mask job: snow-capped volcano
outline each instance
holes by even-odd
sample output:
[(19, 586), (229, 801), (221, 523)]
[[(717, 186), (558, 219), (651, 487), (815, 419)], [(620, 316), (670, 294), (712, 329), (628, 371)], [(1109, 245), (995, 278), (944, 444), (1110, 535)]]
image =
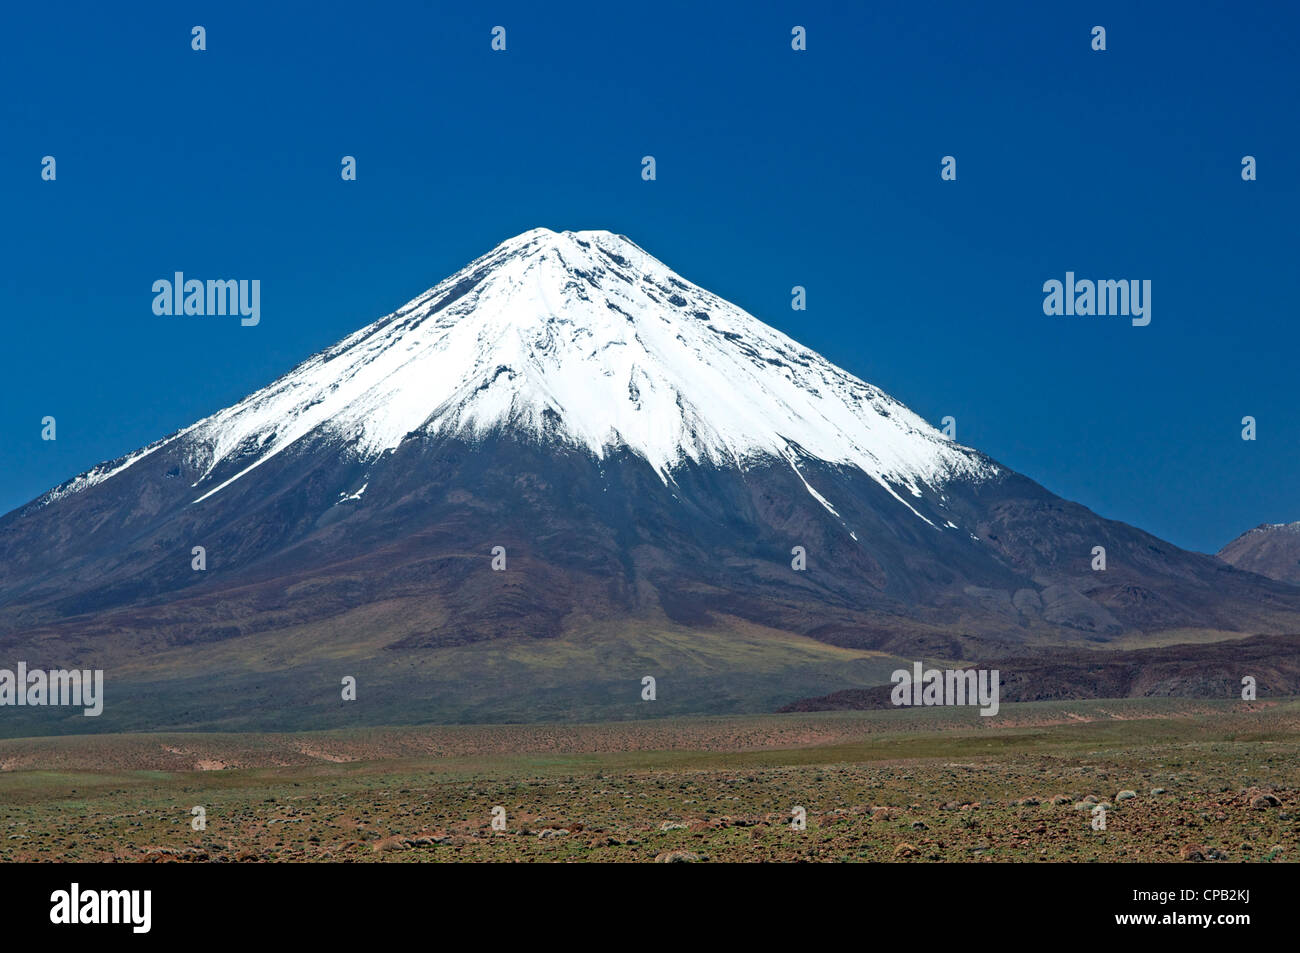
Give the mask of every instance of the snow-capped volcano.
[[(371, 323), (230, 408), (65, 483), (0, 520), (0, 653), (39, 667), (103, 668), (124, 673), (113, 684), (140, 708), (118, 728), (242, 724), (259, 727), (339, 725), (338, 676), (355, 673), (367, 685), (368, 721), (632, 717), (624, 690), (653, 664), (674, 686), (664, 712), (761, 710), (842, 687), (846, 671), (880, 685), (893, 667), (877, 654), (968, 660), (1007, 658), (1010, 646), (1094, 642), (1147, 632), (1295, 632), (1300, 625), (1300, 590), (1174, 547), (1130, 526), (1106, 520), (943, 436), (900, 403), (676, 273), (620, 235), (538, 229), (509, 240), (393, 313)], [(1095, 546), (1107, 552), (1105, 572), (1091, 570)]]
[[(893, 492), (898, 487), (912, 496), (948, 478), (985, 476), (997, 470), (984, 457), (952, 443), (906, 407), (730, 303), (684, 279), (626, 238), (606, 231), (554, 232), (540, 227), (511, 239), (399, 309), (316, 355), (271, 385), (169, 439), (185, 441), (202, 467), (194, 499), (201, 503), (312, 432), (327, 433), (360, 459), (373, 459), (415, 433), (473, 435), (505, 427), (543, 439), (564, 441), (602, 457), (612, 448), (626, 449), (649, 462), (666, 483), (683, 461), (743, 468), (756, 457), (796, 461), (805, 456), (858, 468)], [(131, 457), (87, 475), (63, 490), (83, 487), (121, 471)], [(233, 457), (241, 462), (233, 474), (222, 472)]]

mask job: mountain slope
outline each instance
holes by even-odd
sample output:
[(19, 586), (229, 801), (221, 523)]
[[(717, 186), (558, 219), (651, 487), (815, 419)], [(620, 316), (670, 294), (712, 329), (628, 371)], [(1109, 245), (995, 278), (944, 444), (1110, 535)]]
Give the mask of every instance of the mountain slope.
[[(655, 712), (754, 710), (851, 684), (875, 685), (893, 657), (1004, 658), (1013, 646), (1097, 642), (1188, 629), (1215, 636), (1300, 631), (1300, 592), (1097, 516), (940, 434), (901, 404), (675, 273), (620, 235), (535, 230), (506, 242), (415, 300), (310, 359), (250, 397), (148, 447), (77, 477), (0, 520), (0, 650), (38, 665), (96, 664), (115, 672), (132, 697), (114, 710), (130, 726), (325, 724), (334, 719), (439, 720), (641, 716), (638, 679), (649, 672), (674, 684)], [(341, 673), (365, 672), (369, 703), (340, 711), (334, 687)], [(1107, 571), (1091, 571), (1091, 550), (1107, 547)], [(192, 547), (206, 548), (207, 570), (191, 569)], [(492, 569), (494, 547), (505, 549), (506, 571)], [(794, 548), (802, 546), (807, 568), (793, 568)]]
[(1238, 568), (1256, 573), (1281, 581), (1300, 585), (1300, 521), (1288, 524), (1263, 524), (1248, 531), (1227, 544), (1218, 554), (1219, 558)]

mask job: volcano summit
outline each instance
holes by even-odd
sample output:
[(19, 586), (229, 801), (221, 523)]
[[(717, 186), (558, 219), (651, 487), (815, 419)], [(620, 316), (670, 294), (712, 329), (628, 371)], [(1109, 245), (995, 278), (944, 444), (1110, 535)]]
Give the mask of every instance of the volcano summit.
[[(1195, 631), (1202, 639), (1300, 631), (1300, 589), (1183, 550), (1061, 499), (975, 450), (955, 444), (902, 404), (673, 271), (621, 235), (536, 229), (509, 240), (401, 308), (356, 332), (240, 402), (142, 449), (81, 474), (0, 520), (0, 659), (16, 654), (31, 665), (106, 669), (104, 727), (325, 727), (336, 724), (634, 717), (669, 713), (764, 710), (823, 690), (884, 683), (899, 660), (992, 658), (1016, 651)], [(644, 675), (659, 678), (654, 712), (639, 700)], [(339, 679), (357, 678), (357, 701), (339, 704)], [(1095, 546), (1107, 550), (1106, 570), (1091, 570)], [(206, 569), (194, 569), (193, 548), (203, 547)], [(26, 731), (86, 729), (47, 723)]]

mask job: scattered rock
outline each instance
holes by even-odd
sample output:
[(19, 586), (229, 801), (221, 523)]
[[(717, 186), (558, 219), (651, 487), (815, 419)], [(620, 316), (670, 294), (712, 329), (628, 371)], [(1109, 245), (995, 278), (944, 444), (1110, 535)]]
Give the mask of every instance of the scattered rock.
[(447, 837), (443, 836), (422, 836), (406, 839), (406, 846), (423, 848), (430, 847), (443, 843), (447, 841)]
[(655, 857), (655, 863), (683, 863), (696, 862), (700, 861), (700, 856), (692, 851), (678, 850), (662, 852)]
[(1229, 860), (1228, 855), (1217, 848), (1212, 848), (1201, 845), (1185, 845), (1180, 851), (1179, 858), (1189, 861)]

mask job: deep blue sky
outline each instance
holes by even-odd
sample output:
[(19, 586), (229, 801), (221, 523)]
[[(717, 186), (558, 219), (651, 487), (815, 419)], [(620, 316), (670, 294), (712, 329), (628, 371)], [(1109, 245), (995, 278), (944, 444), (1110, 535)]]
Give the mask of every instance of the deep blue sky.
[[(1297, 327), (1300, 24), (1295, 5), (1149, 3), (743, 4), (730, 13), (697, 3), (530, 3), (284, 4), (6, 4), (0, 18), (0, 292), (5, 344), (0, 360), (0, 512), (103, 460), (114, 458), (234, 402), (321, 348), (394, 308), (508, 237), (534, 226), (620, 231), (692, 280), (737, 303), (934, 420), (954, 414), (959, 437), (1064, 496), (1188, 547), (1211, 551), (1258, 522), (1300, 520), (1300, 331)], [(263, 322), (153, 316), (151, 283), (178, 270), (199, 278), (261, 278)], [(1153, 322), (1043, 316), (1041, 283), (1070, 271), (1092, 278), (1151, 278)], [(792, 25), (808, 27), (808, 52), (790, 51)], [(809, 310), (789, 309), (792, 285), (808, 287)], [(342, 155), (358, 157), (358, 181), (339, 179)], [(957, 182), (939, 180), (942, 155), (958, 158)], [(1259, 181), (1241, 181), (1240, 158), (1257, 156)], [(190, 51), (192, 25), (207, 27), (208, 51)], [(642, 155), (657, 156), (658, 181), (640, 180)], [(508, 52), (490, 51), (490, 29), (507, 27)], [(58, 418), (57, 442), (39, 440), (43, 415)], [(1259, 440), (1239, 439), (1244, 414), (1258, 418)], [(1093, 25), (1108, 28), (1107, 52), (1089, 49)], [(56, 156), (58, 181), (41, 181), (40, 158)]]

